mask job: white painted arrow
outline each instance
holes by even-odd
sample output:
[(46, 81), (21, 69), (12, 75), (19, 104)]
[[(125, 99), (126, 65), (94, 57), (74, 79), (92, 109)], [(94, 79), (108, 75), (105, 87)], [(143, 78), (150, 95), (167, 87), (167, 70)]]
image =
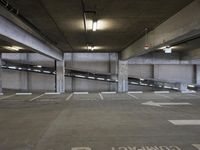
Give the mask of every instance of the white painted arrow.
[(175, 105), (177, 106), (180, 105), (193, 105), (189, 103), (158, 103), (151, 101), (148, 102), (144, 103), (141, 104), (145, 105), (154, 106), (161, 107), (167, 105), (171, 106), (170, 105), (172, 106)]
[(193, 144), (193, 146), (199, 150), (200, 150), (200, 144)]

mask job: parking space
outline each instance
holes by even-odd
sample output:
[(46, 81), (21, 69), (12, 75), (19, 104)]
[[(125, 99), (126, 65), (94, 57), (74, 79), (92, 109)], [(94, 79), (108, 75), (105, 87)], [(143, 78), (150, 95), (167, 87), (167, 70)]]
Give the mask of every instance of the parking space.
[(38, 93), (37, 94), (23, 95), (19, 95), (13, 94), (6, 96), (1, 100), (5, 101), (28, 101), (33, 98), (41, 94)]
[(58, 94), (54, 93), (56, 94), (44, 94), (46, 93), (39, 95), (34, 98), (36, 99), (33, 98), (34, 101), (50, 101), (48, 102), (55, 101), (65, 101), (70, 95), (70, 93), (66, 93)]
[(169, 97), (165, 96), (164, 98), (163, 94), (156, 94), (153, 92), (146, 92), (144, 93), (130, 93), (130, 95), (135, 96), (137, 99), (142, 100), (154, 100), (165, 99), (169, 99)]

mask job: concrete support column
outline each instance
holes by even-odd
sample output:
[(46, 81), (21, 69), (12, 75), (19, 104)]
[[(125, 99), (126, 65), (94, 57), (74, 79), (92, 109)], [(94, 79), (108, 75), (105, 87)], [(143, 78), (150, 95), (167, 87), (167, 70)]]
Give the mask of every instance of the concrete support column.
[(2, 54), (0, 52), (0, 93), (2, 93)]
[[(28, 79), (29, 81), (28, 77), (29, 79), (28, 74), (28, 73), (23, 71), (21, 72), (20, 73), (20, 85), (19, 89), (22, 91), (28, 91), (29, 90), (29, 86), (28, 83), (29, 85)], [(22, 64), (27, 62), (28, 58), (28, 54), (26, 53), (22, 54), (20, 54), (20, 61)]]
[(189, 84), (181, 83), (179, 88), (181, 92), (188, 91), (188, 87), (187, 89), (188, 85)]
[(152, 76), (153, 78), (154, 79), (159, 79), (159, 65), (153, 65), (153, 72), (152, 70), (153, 74)]
[[(118, 80), (118, 75), (117, 77), (118, 71), (118, 54), (116, 53), (110, 53), (109, 56), (109, 72), (111, 75), (111, 79), (114, 80)], [(117, 84), (115, 83), (110, 83), (110, 91), (116, 91), (117, 89)]]
[(118, 92), (128, 92), (128, 61), (123, 61), (119, 60), (118, 67)]
[(196, 84), (199, 85), (200, 85), (200, 65), (196, 65)]
[(65, 62), (64, 60), (62, 61), (56, 61), (56, 92), (63, 93), (65, 92)]

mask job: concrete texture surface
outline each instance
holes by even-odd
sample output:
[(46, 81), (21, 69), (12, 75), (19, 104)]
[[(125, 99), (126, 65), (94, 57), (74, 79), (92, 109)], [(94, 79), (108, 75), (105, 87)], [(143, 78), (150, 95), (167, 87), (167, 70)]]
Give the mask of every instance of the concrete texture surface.
[[(43, 95), (39, 98), (33, 101), (28, 101), (27, 99), (35, 97), (42, 93), (37, 93), (30, 96), (15, 96), (0, 101), (0, 149), (5, 150), (199, 150), (191, 145), (200, 143), (200, 126), (175, 126), (167, 120), (180, 120), (200, 119), (200, 93), (192, 94), (183, 94), (179, 93), (161, 94), (148, 93), (138, 94), (130, 94), (139, 98), (137, 99), (133, 98), (126, 94), (102, 94), (104, 99), (100, 98), (99, 93), (85, 94), (79, 94), (73, 95), (67, 102), (66, 99), (70, 94), (52, 95)], [(164, 103), (187, 102), (193, 104), (184, 106), (165, 106), (159, 107), (143, 105), (141, 104), (150, 101)]]

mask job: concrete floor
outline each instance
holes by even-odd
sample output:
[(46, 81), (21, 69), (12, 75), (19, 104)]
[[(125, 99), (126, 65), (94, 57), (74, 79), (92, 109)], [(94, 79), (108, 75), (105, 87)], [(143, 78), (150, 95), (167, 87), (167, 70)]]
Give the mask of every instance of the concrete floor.
[[(0, 150), (199, 150), (192, 145), (195, 144), (200, 144), (200, 125), (190, 125), (178, 126), (173, 124), (168, 120), (200, 120), (200, 93), (192, 94), (183, 94), (179, 93), (161, 94), (148, 93), (138, 94), (101, 94), (97, 93), (73, 95), (69, 93), (58, 95), (45, 95), (41, 93), (37, 93), (29, 96), (17, 96), (13, 94), (0, 96)], [(143, 104), (150, 101), (163, 104), (170, 104), (172, 105), (152, 106)], [(173, 103), (188, 103), (191, 105), (173, 105)]]

